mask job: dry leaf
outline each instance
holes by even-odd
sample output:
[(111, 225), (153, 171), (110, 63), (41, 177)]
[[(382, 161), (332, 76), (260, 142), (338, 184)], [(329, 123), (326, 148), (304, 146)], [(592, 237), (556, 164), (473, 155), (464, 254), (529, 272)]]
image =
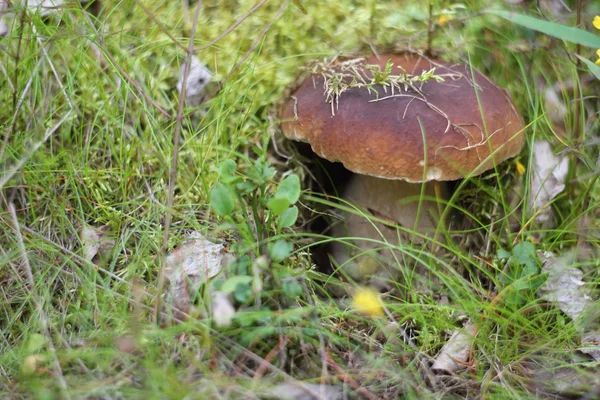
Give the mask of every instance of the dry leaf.
[(14, 9), (25, 6), (33, 12), (39, 12), (40, 16), (45, 17), (54, 13), (57, 12), (64, 3), (64, 0), (25, 0), (8, 2), (8, 0), (0, 0), (0, 36), (6, 36), (10, 31), (10, 26), (15, 16), (14, 12), (4, 12), (10, 3)]
[(547, 225), (552, 225), (552, 210), (549, 204), (555, 197), (563, 191), (565, 187), (564, 183), (568, 173), (568, 159), (563, 157), (558, 157), (553, 154), (550, 144), (545, 141), (539, 141), (534, 144), (533, 155), (534, 159), (531, 177), (531, 185), (529, 206), (531, 211), (535, 213), (539, 211), (535, 218), (537, 222)]
[(544, 103), (548, 118), (552, 124), (559, 126), (564, 126), (564, 122), (568, 112), (566, 107), (563, 101), (552, 86), (546, 86), (544, 90)]
[(477, 326), (469, 320), (462, 329), (455, 331), (437, 356), (432, 366), (433, 371), (451, 374), (462, 369), (466, 368), (470, 357), (472, 344), (477, 331)]
[(572, 319), (576, 321), (580, 318), (583, 312), (590, 307), (593, 302), (583, 280), (583, 272), (576, 268), (569, 267), (574, 261), (574, 255), (570, 253), (558, 258), (551, 252), (545, 252), (543, 255), (543, 272), (548, 273), (548, 278), (539, 290), (538, 295), (554, 303), (566, 314)]
[[(35, 9), (39, 10), (41, 16), (45, 17), (57, 11), (57, 9), (65, 2), (62, 0), (27, 0), (26, 3), (29, 9)], [(22, 2), (25, 4), (25, 1)]]
[(10, 32), (10, 28), (7, 21), (10, 20), (10, 16), (4, 12), (8, 5), (8, 1), (6, 0), (0, 0), (0, 36), (6, 36)]
[(582, 346), (581, 351), (600, 361), (600, 332), (593, 330), (598, 329), (597, 322), (597, 316), (600, 311), (598, 303), (593, 300), (588, 289), (583, 280), (583, 271), (569, 266), (575, 261), (575, 255), (570, 253), (558, 258), (551, 252), (544, 252), (543, 257), (543, 272), (548, 273), (548, 278), (538, 291), (538, 296), (548, 300), (558, 306), (561, 311), (571, 318), (582, 333)]
[(223, 245), (210, 242), (198, 232), (193, 232), (186, 238), (187, 239), (168, 255), (166, 262), (165, 276), (170, 281), (168, 296), (169, 302), (177, 309), (187, 312), (191, 297), (197, 292), (201, 284), (218, 274), (229, 259), (223, 249)]
[[(197, 57), (192, 56), (190, 65), (186, 82), (186, 89), (185, 94), (188, 106), (191, 107), (196, 107), (203, 103), (205, 99), (205, 88), (212, 79), (212, 74), (208, 69)], [(180, 71), (180, 78), (177, 84), (177, 89), (179, 93), (181, 93), (184, 78), (185, 64), (182, 64)]]
[(89, 261), (97, 263), (102, 259), (106, 258), (111, 254), (115, 244), (115, 240), (108, 237), (103, 231), (103, 229), (98, 229), (88, 225), (84, 225), (81, 232), (81, 241), (83, 248), (84, 258)]
[(582, 335), (581, 346), (580, 351), (592, 357), (595, 361), (600, 361), (600, 331), (595, 331), (597, 332), (587, 333)]
[(272, 398), (280, 400), (335, 400), (342, 399), (343, 392), (341, 387), (329, 385), (310, 384), (298, 382), (299, 383), (284, 383), (277, 385), (270, 390), (268, 398)]
[(212, 315), (216, 326), (227, 326), (231, 325), (233, 317), (235, 313), (235, 309), (231, 303), (228, 297), (225, 293), (218, 291), (214, 291), (212, 295)]
[[(528, 379), (528, 384), (531, 390), (538, 394), (547, 393), (542, 398), (566, 399), (577, 398), (581, 399), (586, 398), (590, 399), (597, 398), (597, 395), (592, 397), (585, 397), (586, 394), (590, 395), (590, 388), (596, 387), (600, 388), (600, 378), (595, 372), (593, 366), (587, 368), (583, 363), (587, 362), (575, 353), (569, 354), (562, 351), (553, 352), (550, 348), (524, 360), (523, 365), (531, 379)], [(560, 394), (557, 396), (550, 396), (550, 394)]]

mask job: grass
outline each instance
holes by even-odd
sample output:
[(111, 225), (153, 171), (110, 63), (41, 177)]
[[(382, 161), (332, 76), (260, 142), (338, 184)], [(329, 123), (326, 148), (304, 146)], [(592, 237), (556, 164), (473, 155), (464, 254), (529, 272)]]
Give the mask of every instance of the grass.
[[(215, 73), (214, 97), (199, 110), (184, 109), (179, 119), (179, 96), (175, 88), (194, 24), (195, 3), (141, 1), (148, 12), (136, 1), (106, 2), (98, 18), (71, 4), (46, 18), (19, 10), (7, 37), (0, 39), (0, 123), (3, 139), (0, 149), (0, 327), (0, 393), (7, 398), (258, 398), (280, 382), (344, 384), (351, 397), (394, 398), (528, 398), (560, 392), (597, 393), (597, 363), (576, 352), (581, 340), (577, 325), (556, 307), (537, 297), (534, 289), (519, 291), (501, 277), (506, 263), (496, 255), (500, 249), (510, 252), (520, 243), (532, 242), (536, 250), (581, 254), (576, 263), (590, 289), (598, 288), (598, 211), (600, 192), (597, 186), (598, 82), (570, 54), (576, 47), (514, 25), (498, 17), (479, 15), (490, 2), (466, 1), (463, 7), (435, 1), (434, 14), (454, 17), (442, 26), (435, 24), (431, 50), (443, 59), (473, 65), (511, 93), (526, 122), (527, 146), (518, 159), (527, 167), (525, 176), (516, 175), (514, 160), (503, 163), (493, 173), (459, 182), (448, 204), (464, 217), (455, 218), (438, 253), (413, 243), (398, 247), (381, 238), (373, 247), (394, 249), (400, 276), (382, 298), (388, 313), (382, 318), (367, 318), (352, 311), (342, 268), (332, 273), (316, 266), (310, 256), (327, 241), (343, 241), (354, 247), (357, 238), (333, 238), (314, 228), (320, 215), (330, 224), (341, 210), (353, 210), (382, 225), (388, 223), (320, 192), (330, 182), (312, 180), (320, 164), (281, 138), (277, 109), (309, 63), (339, 54), (369, 53), (370, 49), (426, 49), (429, 8), (421, 2), (303, 2), (307, 15), (292, 3), (268, 1), (246, 16), (256, 3), (244, 0), (203, 3), (196, 26), (195, 53)], [(190, 317), (179, 323), (156, 317), (164, 228), (168, 212), (171, 216), (167, 246), (170, 251), (192, 230), (225, 244), (236, 260), (215, 281), (225, 281), (233, 276), (253, 276), (253, 283), (236, 287), (234, 324), (217, 328), (211, 318), (209, 284), (193, 295)], [(570, 157), (571, 171), (566, 190), (551, 203), (555, 224), (551, 228), (534, 223), (526, 201), (532, 170), (533, 141), (548, 139), (557, 151)], [(430, 364), (454, 330), (468, 319), (479, 325), (468, 368), (448, 377), (431, 373)], [(283, 228), (272, 215), (271, 197), (291, 173), (299, 176), (303, 191), (296, 224)], [(80, 234), (83, 226), (103, 227), (116, 246), (105, 259), (95, 263), (84, 258)], [(557, 86), (568, 111), (559, 123), (551, 121), (541, 85)], [(227, 185), (234, 203), (232, 211), (220, 217), (211, 204), (211, 191), (219, 184)], [(182, 132), (171, 209), (167, 206), (175, 130)], [(550, 21), (558, 17), (534, 6), (518, 10)], [(589, 29), (599, 7), (589, 3), (581, 15)], [(228, 184), (220, 167), (230, 159), (236, 163)], [(568, 12), (560, 22), (573, 27), (577, 16)], [(518, 291), (521, 302), (510, 304), (505, 298)], [(581, 49), (580, 55), (591, 58), (596, 49)], [(246, 18), (219, 40), (215, 40), (241, 18)], [(252, 184), (251, 189), (238, 189), (236, 183)], [(564, 382), (567, 389), (552, 386)]]

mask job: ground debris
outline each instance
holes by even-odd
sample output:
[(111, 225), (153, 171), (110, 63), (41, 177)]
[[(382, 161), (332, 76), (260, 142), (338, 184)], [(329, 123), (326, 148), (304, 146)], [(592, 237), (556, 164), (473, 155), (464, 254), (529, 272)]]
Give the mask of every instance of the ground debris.
[(271, 389), (267, 395), (262, 398), (289, 400), (331, 400), (342, 399), (342, 388), (335, 386), (304, 383), (299, 382), (297, 383), (284, 383), (277, 385)]
[(466, 368), (471, 354), (471, 350), (473, 342), (478, 330), (477, 326), (469, 320), (462, 329), (454, 331), (450, 338), (436, 357), (431, 369), (436, 372), (446, 373), (451, 374)]
[(539, 296), (555, 304), (568, 316), (574, 321), (582, 338), (582, 347), (580, 351), (591, 356), (596, 360), (600, 362), (600, 326), (598, 326), (599, 304), (592, 299), (591, 291), (583, 280), (583, 272), (577, 268), (570, 267), (576, 259), (574, 253), (568, 253), (558, 258), (553, 252), (544, 252), (543, 257), (543, 272), (548, 273), (548, 279), (538, 291)]
[(564, 157), (555, 156), (549, 143), (545, 141), (538, 141), (534, 143), (533, 156), (533, 170), (531, 176), (531, 184), (529, 204), (530, 211), (536, 214), (535, 220), (548, 228), (553, 225), (553, 214), (552, 209), (548, 204), (565, 189), (565, 182), (568, 172), (568, 159)]
[(188, 313), (190, 302), (202, 284), (218, 274), (230, 258), (224, 250), (223, 245), (211, 242), (198, 232), (193, 232), (187, 236), (185, 241), (169, 254), (166, 261), (165, 275), (169, 282), (169, 289), (167, 295), (167, 304), (171, 304), (173, 308)]
[(556, 353), (541, 353), (535, 355), (522, 364), (528, 372), (529, 379), (529, 388), (543, 398), (564, 399), (579, 398), (588, 399), (597, 398), (600, 393), (600, 377), (594, 369), (585, 367), (582, 363), (586, 361), (576, 354), (569, 355), (562, 352)]
[[(188, 107), (197, 107), (203, 103), (206, 99), (205, 89), (212, 79), (212, 74), (208, 68), (196, 57), (192, 55), (190, 62), (187, 79), (185, 81), (185, 95)], [(186, 67), (184, 63), (180, 70), (180, 77), (177, 86), (178, 93), (181, 93), (183, 86), (184, 78), (184, 74)]]
[(83, 255), (86, 260), (94, 263), (97, 265), (104, 259), (109, 257), (115, 245), (115, 240), (108, 237), (105, 232), (106, 227), (100, 228), (96, 228), (89, 225), (84, 225), (81, 231), (80, 237), (83, 248)]
[(214, 291), (212, 294), (212, 315), (216, 326), (227, 326), (231, 325), (233, 317), (235, 314), (235, 309), (231, 302), (229, 298), (225, 293), (218, 291)]

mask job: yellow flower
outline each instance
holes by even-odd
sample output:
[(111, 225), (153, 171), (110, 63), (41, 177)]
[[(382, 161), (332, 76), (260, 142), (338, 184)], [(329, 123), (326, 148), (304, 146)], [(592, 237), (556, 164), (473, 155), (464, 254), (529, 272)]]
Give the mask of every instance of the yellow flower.
[(441, 27), (449, 21), (453, 19), (451, 16), (446, 15), (442, 15), (438, 18), (438, 22)]
[(600, 65), (600, 48), (596, 53), (599, 58), (596, 60), (595, 64)]
[(519, 175), (524, 175), (525, 171), (526, 173), (526, 169), (525, 167), (521, 162), (517, 161), (515, 162), (516, 172)]
[(598, 16), (595, 16), (593, 20), (593, 24), (595, 28), (600, 30), (600, 16), (596, 15)]
[(354, 308), (360, 313), (371, 317), (383, 315), (383, 307), (377, 292), (372, 289), (366, 287), (357, 289), (353, 297), (352, 303)]

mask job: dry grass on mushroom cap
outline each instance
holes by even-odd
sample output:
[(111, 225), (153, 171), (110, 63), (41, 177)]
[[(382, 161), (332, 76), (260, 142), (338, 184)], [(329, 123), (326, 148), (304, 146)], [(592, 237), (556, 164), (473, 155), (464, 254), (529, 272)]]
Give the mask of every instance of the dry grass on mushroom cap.
[[(437, 182), (480, 174), (519, 152), (524, 142), (521, 119), (507, 94), (486, 77), (466, 66), (454, 65), (409, 54), (356, 59), (313, 68), (317, 72), (299, 87), (283, 111), (283, 132), (289, 138), (308, 142), (318, 155), (331, 161), (340, 161), (355, 174), (342, 196), (356, 205), (403, 227), (432, 235), (442, 224), (440, 203), (446, 190)], [(355, 215), (345, 215), (346, 225), (339, 226), (335, 234), (343, 236), (380, 238), (386, 228), (366, 221)], [(342, 264), (355, 257), (342, 246), (333, 250), (336, 260)], [(398, 244), (397, 234), (391, 231), (388, 239)], [(423, 186), (410, 182), (432, 182)], [(365, 244), (362, 249), (368, 251), (373, 247)], [(405, 197), (412, 197), (412, 201), (402, 201)], [(360, 272), (353, 276), (359, 278), (364, 273)], [(369, 275), (373, 268), (367, 268)]]
[(331, 104), (332, 115), (335, 115), (335, 107), (339, 107), (339, 101), (342, 94), (351, 88), (365, 88), (379, 99), (379, 94), (375, 87), (377, 85), (381, 86), (386, 93), (389, 87), (392, 96), (397, 92), (406, 91), (410, 88), (419, 94), (419, 84), (433, 79), (437, 82), (444, 82), (444, 76), (435, 74), (435, 67), (418, 75), (411, 75), (405, 71), (395, 75), (391, 74), (393, 63), (389, 60), (383, 69), (380, 64), (365, 64), (365, 58), (354, 58), (340, 62), (336, 67), (335, 60), (314, 63), (308, 70), (313, 74), (320, 74), (324, 80), (324, 89), (326, 96), (326, 101)]

